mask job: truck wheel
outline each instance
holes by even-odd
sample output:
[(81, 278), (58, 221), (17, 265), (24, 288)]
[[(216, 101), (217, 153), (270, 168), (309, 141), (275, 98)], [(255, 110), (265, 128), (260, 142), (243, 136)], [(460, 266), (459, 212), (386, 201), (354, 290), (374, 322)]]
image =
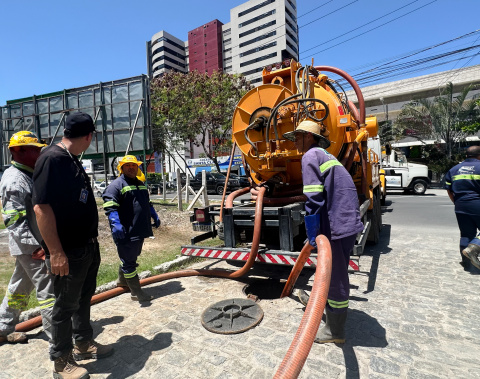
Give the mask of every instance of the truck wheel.
[(223, 191), (224, 187), (222, 186), (217, 186), (216, 189), (216, 193), (219, 195), (223, 195)]
[(413, 189), (414, 194), (419, 195), (423, 195), (426, 191), (427, 187), (427, 183), (423, 180), (419, 179), (417, 180), (415, 180), (412, 187)]

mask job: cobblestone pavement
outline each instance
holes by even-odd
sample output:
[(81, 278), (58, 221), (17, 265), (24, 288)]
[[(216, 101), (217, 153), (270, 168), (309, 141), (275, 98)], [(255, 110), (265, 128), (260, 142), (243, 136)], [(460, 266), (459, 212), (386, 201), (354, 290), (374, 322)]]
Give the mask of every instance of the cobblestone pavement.
[[(299, 378), (423, 378), (480, 378), (479, 275), (464, 272), (458, 261), (458, 230), (443, 229), (426, 237), (421, 230), (408, 233), (389, 225), (387, 212), (380, 243), (360, 258), (361, 271), (371, 273), (351, 275), (351, 292), (349, 316), (347, 323), (347, 343), (343, 346), (314, 344)], [(221, 300), (246, 297), (242, 291), (247, 279), (237, 281), (213, 278), (190, 277), (152, 284), (145, 290), (156, 297), (147, 307), (131, 301), (127, 293), (92, 307), (92, 319), (98, 342), (114, 344), (115, 355), (98, 361), (90, 360), (82, 363), (95, 378), (272, 378), (288, 348), (305, 310), (296, 298), (261, 300), (260, 305), (264, 312), (264, 318), (258, 326), (242, 334), (224, 335), (209, 333), (201, 324), (201, 315), (207, 307)], [(48, 344), (40, 328), (28, 333), (31, 339), (27, 345), (0, 345), (0, 378), (52, 378), (52, 365), (47, 355)], [(307, 271), (299, 280), (299, 285), (308, 289), (313, 271)], [(226, 262), (203, 261), (195, 266), (227, 267)], [(261, 267), (254, 269), (253, 274), (261, 277), (270, 272)], [(279, 270), (274, 277), (286, 278), (289, 271)]]

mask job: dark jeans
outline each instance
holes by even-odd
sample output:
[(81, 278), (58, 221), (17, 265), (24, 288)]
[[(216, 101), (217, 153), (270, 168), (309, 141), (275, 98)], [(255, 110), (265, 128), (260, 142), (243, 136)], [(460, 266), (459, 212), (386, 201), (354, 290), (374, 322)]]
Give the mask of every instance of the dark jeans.
[(468, 265), (470, 264), (470, 260), (462, 255), (461, 251), (467, 247), (470, 242), (475, 238), (477, 234), (480, 229), (480, 215), (467, 214), (461, 213), (455, 213), (460, 231), (461, 236), (460, 241), (460, 254), (463, 262)]
[[(72, 350), (73, 346), (72, 341), (72, 336), (75, 341), (90, 341), (93, 337), (93, 330), (90, 323), (90, 302), (96, 288), (96, 279), (101, 259), (98, 242), (87, 244), (85, 247), (72, 249), (64, 251), (68, 258), (69, 266), (69, 274), (65, 276), (55, 276), (54, 283), (54, 291), (56, 299), (53, 309), (52, 316), (52, 345), (50, 351), (50, 358), (53, 360), (64, 355)], [(50, 268), (50, 262), (47, 263)]]
[(117, 251), (120, 259), (122, 263), (122, 270), (124, 274), (131, 274), (136, 273), (137, 261), (138, 256), (140, 255), (142, 250), (144, 239), (134, 241), (130, 241), (123, 243), (117, 244)]

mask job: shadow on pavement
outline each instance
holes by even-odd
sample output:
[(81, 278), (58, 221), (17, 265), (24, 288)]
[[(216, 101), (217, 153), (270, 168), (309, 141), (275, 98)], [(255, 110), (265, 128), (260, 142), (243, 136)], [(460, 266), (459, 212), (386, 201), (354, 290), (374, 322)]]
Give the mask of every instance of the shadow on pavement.
[(346, 334), (347, 338), (345, 344), (339, 345), (342, 349), (344, 357), (347, 379), (355, 379), (360, 378), (358, 360), (353, 349), (355, 346), (383, 348), (388, 345), (385, 328), (380, 325), (376, 319), (359, 310), (349, 309), (346, 327)]
[(136, 335), (130, 335), (122, 336), (117, 342), (113, 344), (114, 352), (112, 356), (96, 361), (92, 361), (82, 366), (86, 368), (91, 374), (108, 373), (108, 379), (122, 379), (130, 377), (141, 371), (150, 357), (153, 351), (159, 351), (168, 348), (172, 343), (172, 333), (158, 333), (151, 341), (142, 336)]
[(384, 224), (381, 232), (379, 242), (375, 245), (369, 246), (365, 250), (363, 256), (372, 256), (372, 261), (370, 269), (368, 276), (369, 277), (367, 286), (367, 290), (363, 293), (368, 293), (374, 291), (376, 281), (378, 268), (381, 254), (388, 254), (392, 249), (389, 247), (391, 235), (391, 225), (387, 224)]

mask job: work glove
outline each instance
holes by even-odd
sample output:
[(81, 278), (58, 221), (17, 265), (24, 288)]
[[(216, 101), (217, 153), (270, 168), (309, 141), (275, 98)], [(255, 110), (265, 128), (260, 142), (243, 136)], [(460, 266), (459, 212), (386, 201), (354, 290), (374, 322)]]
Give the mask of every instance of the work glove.
[(108, 216), (109, 221), (111, 226), (112, 236), (115, 242), (116, 241), (123, 240), (125, 237), (125, 230), (123, 226), (120, 221), (119, 216), (117, 211), (112, 211)]
[(155, 222), (151, 225), (154, 226), (156, 227), (154, 228), (158, 228), (161, 224), (161, 222), (153, 206), (151, 204), (150, 209), (151, 216), (154, 221)]
[(316, 248), (317, 246), (315, 239), (320, 233), (320, 214), (315, 214), (313, 215), (309, 215), (304, 217), (305, 226), (306, 230), (307, 236), (308, 241), (312, 247)]

